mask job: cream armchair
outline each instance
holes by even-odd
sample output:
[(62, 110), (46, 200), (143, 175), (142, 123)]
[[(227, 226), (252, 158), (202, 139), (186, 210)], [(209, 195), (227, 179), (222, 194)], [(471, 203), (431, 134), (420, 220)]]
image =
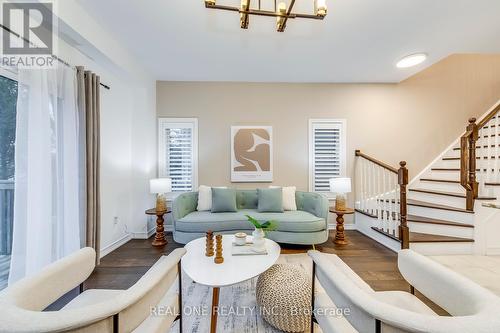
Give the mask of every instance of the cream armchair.
[(433, 261), (410, 250), (401, 250), (398, 256), (398, 266), (401, 273), (408, 282), (424, 295), (447, 311), (452, 317), (439, 316), (411, 293), (399, 291), (376, 292), (372, 289), (336, 255), (326, 254), (311, 250), (308, 255), (313, 259), (315, 275), (324, 291), (316, 293), (314, 298), (315, 318), (324, 333), (373, 332), (399, 332), (444, 333), (454, 332), (469, 333), (493, 333), (500, 332), (500, 298), (482, 287)]
[(48, 266), (35, 276), (23, 279), (0, 293), (0, 332), (142, 332), (166, 332), (179, 313), (178, 280), (179, 261), (186, 251), (182, 249), (175, 250), (168, 256), (164, 256), (134, 285), (126, 290), (106, 290), (102, 289), (86, 290), (59, 311), (41, 311), (49, 305), (87, 279), (94, 269), (95, 251), (90, 248), (85, 248)]

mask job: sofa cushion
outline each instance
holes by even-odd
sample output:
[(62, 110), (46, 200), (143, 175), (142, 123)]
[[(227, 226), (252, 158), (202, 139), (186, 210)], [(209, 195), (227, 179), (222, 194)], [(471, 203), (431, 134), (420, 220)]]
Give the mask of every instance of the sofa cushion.
[(216, 188), (212, 188), (212, 206), (211, 213), (228, 212), (237, 212), (236, 197), (236, 190), (234, 189)]
[(238, 210), (245, 209), (257, 209), (258, 205), (258, 197), (257, 190), (237, 190), (237, 206)]
[(244, 209), (236, 212), (218, 213), (213, 213), (205, 211), (196, 211), (191, 213), (180, 219), (176, 223), (176, 230), (184, 232), (205, 232), (210, 229), (215, 232), (222, 231), (231, 231), (246, 230), (250, 231), (254, 229), (253, 225), (248, 221), (245, 215), (249, 215), (260, 221), (276, 220), (279, 223), (276, 231), (289, 232), (314, 232), (321, 231), (326, 229), (326, 223), (323, 218), (319, 218), (305, 211), (288, 211), (281, 213), (261, 213), (254, 209)]
[(283, 213), (283, 193), (281, 188), (270, 188), (268, 189), (257, 189), (258, 195), (258, 212), (276, 212)]

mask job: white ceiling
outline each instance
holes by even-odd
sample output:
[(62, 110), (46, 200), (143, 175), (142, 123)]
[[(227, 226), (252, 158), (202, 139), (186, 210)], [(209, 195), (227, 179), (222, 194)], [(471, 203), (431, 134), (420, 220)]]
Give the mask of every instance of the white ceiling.
[[(329, 13), (324, 21), (301, 19), (290, 20), (284, 33), (275, 32), (275, 18), (251, 16), (249, 30), (239, 29), (239, 17), (237, 13), (206, 9), (202, 0), (80, 0), (80, 4), (105, 28), (109, 30), (142, 64), (157, 80), (206, 81), (297, 82), (398, 82), (451, 54), (458, 53), (500, 53), (500, 0), (327, 0)], [(401, 57), (418, 52), (429, 53), (429, 60), (422, 65), (409, 69), (396, 69), (395, 64)], [(297, 9), (311, 10), (312, 0), (297, 0)], [(218, 0), (218, 3), (238, 5), (239, 0)], [(270, 4), (274, 0), (261, 0), (262, 4)]]

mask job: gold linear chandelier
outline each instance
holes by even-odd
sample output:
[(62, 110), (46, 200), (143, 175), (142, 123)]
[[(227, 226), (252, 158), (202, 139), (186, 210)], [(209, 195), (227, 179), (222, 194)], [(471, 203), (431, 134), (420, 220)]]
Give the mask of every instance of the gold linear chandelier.
[(254, 15), (276, 17), (277, 32), (284, 32), (288, 19), (302, 18), (323, 20), (327, 13), (326, 0), (314, 0), (314, 14), (309, 14), (293, 13), (292, 11), (296, 0), (291, 0), (289, 7), (285, 2), (278, 2), (274, 0), (274, 11), (266, 10), (261, 10), (261, 0), (258, 0), (258, 4), (257, 8), (251, 8), (251, 0), (241, 0), (241, 7), (236, 7), (216, 4), (216, 0), (205, 0), (205, 4), (206, 8), (238, 12), (240, 13), (240, 25), (242, 29), (248, 29), (249, 23), (249, 16)]

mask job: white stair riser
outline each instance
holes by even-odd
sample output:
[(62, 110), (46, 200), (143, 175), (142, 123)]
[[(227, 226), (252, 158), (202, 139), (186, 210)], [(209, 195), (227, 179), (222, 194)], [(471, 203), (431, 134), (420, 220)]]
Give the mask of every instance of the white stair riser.
[(438, 204), (446, 205), (459, 208), (465, 208), (466, 204), (465, 198), (462, 198), (442, 195), (410, 191), (409, 192), (409, 198), (421, 201)]
[(408, 211), (410, 215), (413, 215), (438, 219), (448, 221), (469, 224), (473, 224), (474, 220), (474, 214), (450, 211), (446, 210), (423, 207), (414, 206), (408, 205)]
[(445, 168), (460, 168), (460, 161), (458, 160), (442, 160), (438, 162), (432, 167)]
[(460, 180), (460, 172), (458, 171), (445, 171), (431, 170), (430, 177), (431, 178), (437, 179), (454, 180)]
[(431, 182), (429, 181), (419, 181), (412, 184), (411, 188), (419, 188), (426, 189), (443, 191), (450, 192), (455, 192), (460, 193), (465, 190), (464, 189), (460, 184), (456, 183)]
[(422, 233), (439, 235), (455, 237), (467, 238), (474, 239), (474, 228), (463, 227), (434, 224), (413, 222), (409, 221), (408, 223), (410, 231)]
[(440, 242), (438, 243), (410, 243), (410, 249), (424, 255), (459, 255), (474, 254), (474, 243), (470, 242), (469, 243), (465, 242), (454, 243), (446, 242)]

